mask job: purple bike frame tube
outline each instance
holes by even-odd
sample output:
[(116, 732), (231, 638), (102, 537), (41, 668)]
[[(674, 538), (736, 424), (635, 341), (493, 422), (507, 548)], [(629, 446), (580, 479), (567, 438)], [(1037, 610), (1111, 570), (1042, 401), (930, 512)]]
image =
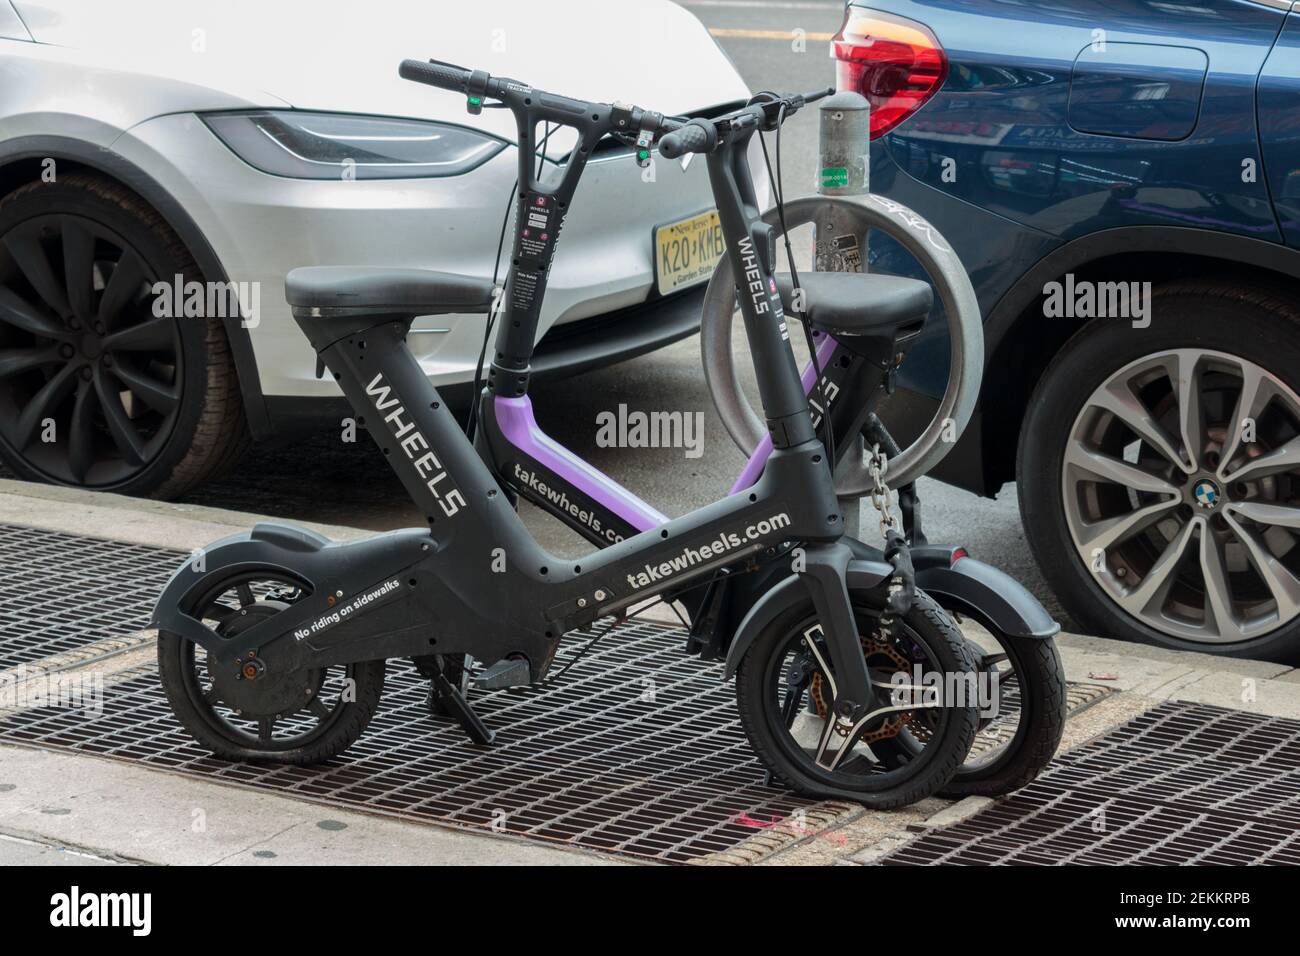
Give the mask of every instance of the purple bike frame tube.
[[(736, 494), (749, 488), (760, 478), (772, 450), (772, 441), (770, 435), (762, 438), (737, 479), (731, 488), (729, 494)], [(814, 337), (821, 337), (816, 347), (818, 367), (825, 370), (838, 343), (833, 337), (814, 330)], [(813, 363), (809, 362), (802, 372), (801, 378), (805, 394), (811, 394), (815, 381), (816, 375)]]
[[(547, 468), (641, 532), (665, 524), (669, 519), (608, 476), (591, 466), (545, 434), (535, 420), (530, 399), (526, 396), (511, 398), (496, 396), (493, 403), (497, 421), (503, 435), (518, 451)], [(728, 493), (738, 493), (752, 486), (759, 478), (772, 451), (771, 436), (764, 436)], [(824, 370), (838, 344), (833, 337), (820, 332), (813, 332), (820, 340), (817, 344), (818, 365)], [(810, 361), (802, 372), (801, 379), (805, 394), (810, 394), (815, 382), (814, 366)]]
[(502, 434), (516, 450), (545, 467), (638, 530), (645, 531), (669, 522), (668, 518), (545, 434), (535, 420), (530, 399), (526, 396), (511, 398), (496, 396), (494, 400), (495, 415)]

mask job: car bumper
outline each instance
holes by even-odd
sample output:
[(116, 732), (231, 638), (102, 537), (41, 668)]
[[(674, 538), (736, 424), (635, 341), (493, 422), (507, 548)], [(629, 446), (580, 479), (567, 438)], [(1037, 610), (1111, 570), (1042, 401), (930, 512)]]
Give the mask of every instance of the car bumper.
[[(594, 318), (558, 325), (539, 342), (532, 364), (532, 382), (558, 379), (646, 354), (694, 334), (699, 331), (704, 289), (700, 287)], [(268, 396), (266, 402), (271, 428), (278, 436), (310, 431), (326, 423), (335, 423), (353, 414), (347, 401), (342, 395), (325, 397)], [(440, 395), (455, 412), (464, 412), (469, 406), (473, 389), (471, 375), (464, 381), (438, 385)]]
[[(339, 399), (341, 393), (330, 377), (317, 378), (316, 358), (284, 303), (283, 276), (302, 265), (366, 265), (425, 268), (490, 277), (507, 200), (517, 170), (513, 147), (466, 175), (442, 179), (334, 182), (289, 180), (260, 173), (236, 157), (192, 113), (150, 119), (124, 134), (112, 148), (145, 171), (176, 199), (207, 239), (230, 281), (256, 288), (256, 315), (246, 323), (261, 391), (269, 406), (294, 405), (293, 399)], [(698, 324), (698, 294), (656, 301), (652, 230), (656, 227), (714, 207), (704, 163), (656, 162), (654, 178), (647, 182), (629, 154), (591, 160), (567, 217), (539, 328), (538, 366), (544, 375), (576, 371), (644, 352), (692, 333), (680, 302), (692, 299)], [(471, 382), (481, 346), (485, 315), (417, 317), (408, 343), (432, 382), (441, 389)]]

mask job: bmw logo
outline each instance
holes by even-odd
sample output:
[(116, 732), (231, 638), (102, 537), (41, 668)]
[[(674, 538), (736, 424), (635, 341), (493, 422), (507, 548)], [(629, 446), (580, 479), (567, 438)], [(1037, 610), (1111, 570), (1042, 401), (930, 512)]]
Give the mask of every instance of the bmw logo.
[(1198, 505), (1207, 509), (1213, 508), (1219, 503), (1220, 493), (1216, 485), (1207, 479), (1202, 479), (1195, 484), (1193, 494)]

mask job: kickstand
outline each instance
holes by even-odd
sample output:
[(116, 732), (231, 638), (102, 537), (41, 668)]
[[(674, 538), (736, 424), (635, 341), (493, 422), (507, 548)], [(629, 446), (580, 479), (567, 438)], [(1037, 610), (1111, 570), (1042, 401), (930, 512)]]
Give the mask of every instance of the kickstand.
[(460, 691), (446, 678), (440, 663), (432, 669), (430, 690), (431, 702), (436, 700), (442, 708), (442, 712), (458, 721), (471, 741), (481, 746), (492, 745), (494, 734), (474, 711)]

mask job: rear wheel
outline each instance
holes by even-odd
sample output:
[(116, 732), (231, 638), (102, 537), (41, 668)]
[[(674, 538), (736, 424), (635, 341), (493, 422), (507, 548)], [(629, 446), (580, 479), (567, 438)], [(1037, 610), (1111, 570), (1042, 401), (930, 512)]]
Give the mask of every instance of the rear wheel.
[(174, 497), (234, 464), (249, 442), (230, 346), (220, 317), (156, 317), (151, 285), (204, 280), (189, 251), (159, 215), (128, 189), (91, 175), (79, 173), (24, 186), (0, 199), (0, 456), (21, 478), (123, 493)]
[[(796, 790), (822, 796), (848, 798), (880, 810), (907, 805), (938, 792), (953, 777), (971, 747), (977, 725), (977, 702), (965, 699), (963, 689), (971, 683), (975, 672), (967, 646), (949, 616), (926, 595), (918, 593), (913, 610), (882, 632), (879, 612), (860, 602), (855, 608), (863, 649), (881, 706), (877, 715), (842, 734), (829, 724), (835, 718), (826, 705), (835, 676), (812, 605), (794, 607), (771, 623), (748, 650), (737, 672), (737, 696), (741, 721), (757, 753), (776, 778)], [(877, 751), (880, 742), (908, 736), (911, 759), (888, 765)], [(905, 707), (893, 685), (936, 687), (936, 693), (917, 697), (905, 691)], [(924, 713), (924, 734), (914, 731)]]
[[(265, 760), (302, 765), (318, 763), (342, 753), (361, 735), (378, 706), (384, 684), (385, 664), (383, 660), (288, 672), (262, 668), (256, 659), (240, 667), (220, 666), (201, 646), (168, 632), (159, 632), (158, 656), (161, 682), (174, 714), (197, 741), (217, 756), (233, 760)], [(233, 576), (215, 586), (197, 602), (194, 614), (224, 638), (230, 638), (281, 612), (306, 595), (298, 582), (280, 572), (254, 571)]]

